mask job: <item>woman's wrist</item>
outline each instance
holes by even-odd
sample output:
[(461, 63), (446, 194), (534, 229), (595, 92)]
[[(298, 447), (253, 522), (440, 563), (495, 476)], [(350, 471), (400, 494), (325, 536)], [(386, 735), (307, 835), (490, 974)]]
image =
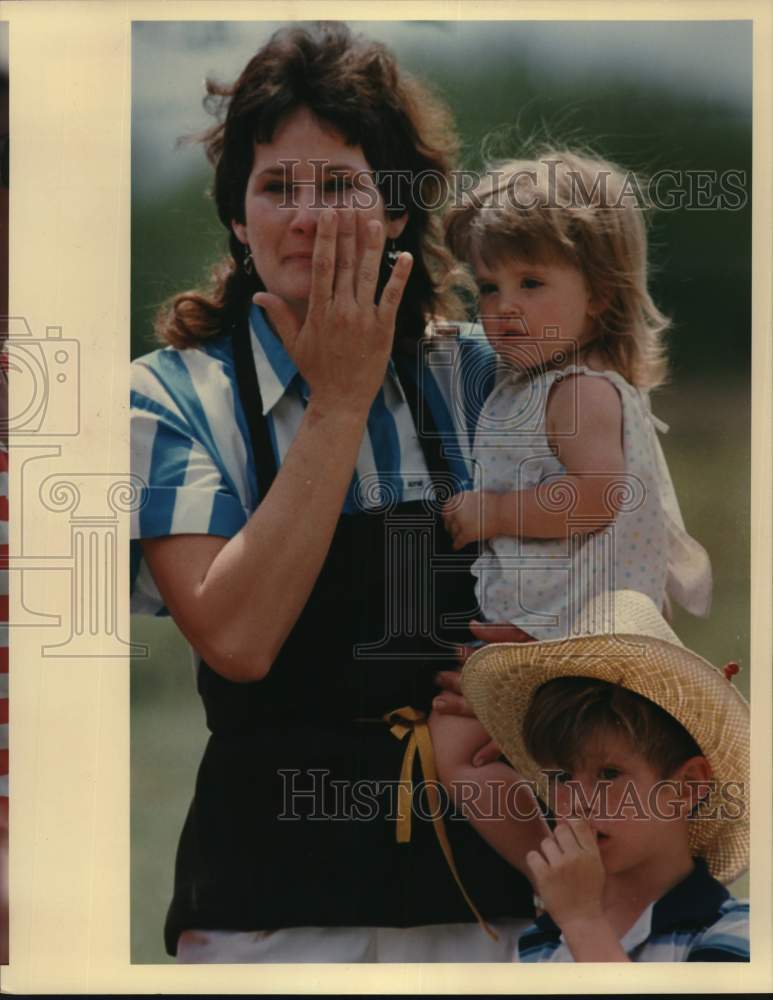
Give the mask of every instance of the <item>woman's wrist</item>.
[(369, 413), (371, 404), (366, 401), (348, 401), (340, 397), (327, 396), (313, 393), (310, 397), (306, 412), (306, 416), (313, 422), (323, 421), (330, 424), (337, 424), (342, 428), (364, 426)]

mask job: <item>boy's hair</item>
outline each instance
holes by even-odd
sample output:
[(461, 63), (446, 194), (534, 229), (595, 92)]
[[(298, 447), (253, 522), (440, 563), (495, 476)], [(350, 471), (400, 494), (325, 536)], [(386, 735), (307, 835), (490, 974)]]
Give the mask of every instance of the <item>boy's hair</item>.
[(532, 160), (516, 160), (493, 164), (461, 204), (455, 204), (446, 219), (446, 239), (457, 257), (468, 262), (475, 253), (488, 265), (509, 255), (526, 256), (541, 264), (555, 259), (575, 265), (584, 275), (592, 296), (602, 304), (597, 320), (597, 336), (592, 343), (632, 385), (650, 390), (664, 381), (668, 370), (661, 338), (671, 322), (656, 307), (647, 289), (647, 238), (642, 208), (639, 204), (642, 187), (636, 176), (605, 160), (568, 151), (545, 148)]
[(664, 777), (670, 776), (685, 760), (702, 754), (700, 748), (684, 727), (672, 716), (653, 702), (621, 686), (587, 677), (560, 677), (547, 682), (537, 689), (524, 717), (523, 734), (527, 751), (539, 764), (556, 766), (569, 771), (581, 761), (590, 741), (605, 731), (615, 731), (626, 737), (634, 748)]

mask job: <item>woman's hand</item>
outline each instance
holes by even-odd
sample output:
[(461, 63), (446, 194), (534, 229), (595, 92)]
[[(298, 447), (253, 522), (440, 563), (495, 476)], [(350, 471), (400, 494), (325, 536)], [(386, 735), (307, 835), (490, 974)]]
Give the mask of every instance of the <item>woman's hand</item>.
[(305, 320), (301, 326), (287, 304), (276, 295), (266, 292), (257, 293), (252, 300), (265, 310), (272, 325), (310, 388), (311, 400), (315, 406), (344, 412), (367, 413), (383, 379), (392, 348), (397, 312), (413, 263), (410, 253), (401, 253), (377, 305), (375, 299), (384, 242), (384, 227), (377, 219), (366, 220), (350, 207), (336, 211), (326, 210), (319, 215), (311, 265), (311, 288)]

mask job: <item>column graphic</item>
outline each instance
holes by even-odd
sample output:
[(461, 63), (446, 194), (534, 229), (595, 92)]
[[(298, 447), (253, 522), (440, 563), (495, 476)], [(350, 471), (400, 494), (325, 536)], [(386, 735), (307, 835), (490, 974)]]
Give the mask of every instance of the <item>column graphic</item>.
[(44, 656), (123, 656), (130, 652), (134, 655), (146, 655), (144, 648), (120, 638), (117, 611), (118, 562), (118, 514), (128, 513), (141, 502), (142, 484), (138, 477), (94, 474), (82, 474), (78, 476), (49, 476), (41, 485), (40, 500), (47, 509), (70, 515), (70, 553), (60, 558), (60, 568), (70, 572), (70, 636), (63, 642), (42, 647)]
[[(15, 478), (11, 486), (11, 508), (14, 512), (7, 566), (14, 602), (9, 628), (67, 629), (65, 638), (40, 644), (43, 657), (82, 657), (147, 656), (146, 647), (126, 641), (118, 615), (118, 588), (124, 584), (122, 552), (128, 541), (120, 534), (129, 519), (122, 517), (143, 503), (142, 483), (132, 474), (79, 471), (49, 472), (62, 461), (67, 439), (80, 434), (80, 345), (76, 339), (64, 337), (61, 326), (47, 326), (44, 338), (35, 338), (27, 321), (21, 317), (8, 317), (5, 357), (11, 391), (10, 405), (2, 425), (17, 461)], [(62, 591), (60, 574), (64, 575), (67, 587)], [(45, 599), (38, 596), (45, 586)]]

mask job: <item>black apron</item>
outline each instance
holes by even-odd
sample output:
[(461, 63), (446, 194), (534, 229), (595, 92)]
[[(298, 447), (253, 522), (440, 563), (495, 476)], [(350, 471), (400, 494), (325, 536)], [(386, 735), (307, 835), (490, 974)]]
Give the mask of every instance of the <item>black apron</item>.
[[(396, 843), (397, 785), (405, 746), (380, 719), (385, 712), (407, 705), (427, 712), (438, 690), (432, 679), (436, 670), (454, 668), (453, 646), (470, 639), (467, 624), (477, 611), (470, 568), (475, 552), (453, 553), (435, 500), (408, 502), (341, 516), (317, 583), (265, 680), (244, 684), (230, 682), (202, 663), (197, 681), (211, 734), (199, 769), (194, 796), (177, 851), (174, 894), (165, 925), (166, 951), (175, 955), (178, 936), (185, 929), (255, 930), (307, 926), (410, 926), (474, 921), (436, 840), (417, 756), (411, 843)], [(532, 916), (532, 891), (527, 881), (495, 853), (463, 818), (445, 809), (445, 822), (460, 876), (485, 919)], [(234, 353), (241, 404), (251, 433), (260, 496), (265, 496), (277, 471), (245, 325), (234, 332)], [(450, 477), (428, 405), (418, 399), (416, 364), (412, 356), (397, 366), (434, 484), (446, 488)]]

